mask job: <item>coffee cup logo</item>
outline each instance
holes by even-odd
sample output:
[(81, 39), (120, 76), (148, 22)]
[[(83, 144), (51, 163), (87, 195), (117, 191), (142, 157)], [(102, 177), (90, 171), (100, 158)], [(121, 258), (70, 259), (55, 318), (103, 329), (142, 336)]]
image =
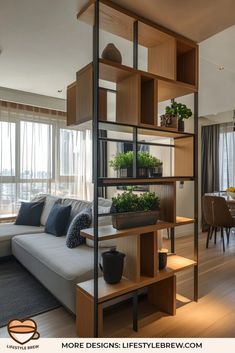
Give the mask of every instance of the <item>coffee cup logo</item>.
[(16, 341), (18, 343), (22, 345), (25, 344), (31, 340), (35, 340), (39, 338), (41, 336), (40, 335), (37, 331), (37, 325), (35, 321), (31, 319), (27, 319), (29, 320), (11, 320), (8, 324), (8, 332), (12, 339)]

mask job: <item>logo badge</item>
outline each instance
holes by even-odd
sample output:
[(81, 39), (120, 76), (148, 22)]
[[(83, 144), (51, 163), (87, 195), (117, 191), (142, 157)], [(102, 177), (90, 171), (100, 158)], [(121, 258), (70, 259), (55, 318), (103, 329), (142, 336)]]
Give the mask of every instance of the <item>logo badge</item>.
[(31, 319), (27, 319), (29, 320), (13, 320), (9, 321), (7, 328), (8, 328), (8, 332), (12, 339), (18, 343), (22, 345), (23, 345), (30, 341), (31, 340), (35, 340), (39, 339), (40, 335), (37, 331), (37, 325), (35, 321)]

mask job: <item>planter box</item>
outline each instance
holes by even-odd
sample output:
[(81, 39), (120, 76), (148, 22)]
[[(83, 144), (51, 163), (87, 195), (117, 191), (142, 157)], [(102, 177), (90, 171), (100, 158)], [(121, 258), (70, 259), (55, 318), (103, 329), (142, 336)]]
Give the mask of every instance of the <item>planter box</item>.
[(131, 168), (125, 168), (117, 170), (117, 176), (118, 178), (122, 178), (133, 177), (133, 169)]
[(159, 166), (159, 167), (152, 168), (151, 171), (151, 175), (149, 176), (154, 177), (162, 177), (163, 173), (163, 166)]
[(172, 128), (176, 130), (178, 130), (178, 120), (177, 116), (173, 115), (165, 114), (160, 116), (160, 125), (163, 127), (167, 127)]
[(117, 213), (112, 215), (112, 223), (114, 228), (119, 230), (124, 229), (132, 228), (156, 224), (157, 221), (159, 216), (159, 210), (154, 210), (156, 211), (143, 211), (133, 212)]

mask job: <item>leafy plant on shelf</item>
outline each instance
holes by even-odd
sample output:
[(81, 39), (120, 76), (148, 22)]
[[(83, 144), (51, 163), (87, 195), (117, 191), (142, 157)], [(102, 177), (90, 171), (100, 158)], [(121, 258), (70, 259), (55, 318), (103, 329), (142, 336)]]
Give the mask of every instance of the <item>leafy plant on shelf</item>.
[(141, 168), (154, 168), (162, 165), (162, 162), (158, 159), (152, 155), (148, 152), (138, 152), (137, 159), (138, 167)]
[(133, 152), (131, 151), (129, 151), (125, 153), (124, 152), (116, 154), (114, 158), (110, 161), (109, 162), (109, 166), (113, 168), (115, 170), (123, 169), (128, 168), (132, 168), (133, 164)]
[(158, 196), (153, 192), (147, 192), (139, 195), (135, 194), (134, 194), (132, 190), (117, 195), (117, 196), (112, 198), (112, 205), (111, 212), (114, 213), (134, 212), (143, 211), (149, 211), (158, 210), (160, 202)]
[(178, 120), (182, 120), (188, 119), (192, 116), (192, 112), (190, 108), (188, 108), (185, 104), (174, 102), (172, 102), (171, 105), (166, 107), (165, 110), (166, 114), (168, 114), (171, 116), (177, 116)]
[[(116, 170), (128, 168), (132, 168), (133, 164), (133, 151), (129, 151), (125, 153), (119, 153), (110, 161), (109, 162), (109, 166)], [(162, 165), (162, 161), (153, 156), (148, 152), (138, 152), (137, 157), (138, 168), (154, 168)]]

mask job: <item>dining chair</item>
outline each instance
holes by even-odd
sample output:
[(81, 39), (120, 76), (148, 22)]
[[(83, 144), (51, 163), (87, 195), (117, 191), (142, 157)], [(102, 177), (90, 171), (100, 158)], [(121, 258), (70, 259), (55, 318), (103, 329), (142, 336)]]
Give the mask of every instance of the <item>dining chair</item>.
[(202, 198), (202, 208), (203, 214), (205, 221), (208, 226), (208, 231), (207, 235), (206, 248), (210, 247), (209, 246), (209, 240), (212, 239), (213, 234), (214, 232), (214, 242), (216, 245), (217, 231), (217, 227), (214, 227), (213, 223), (212, 210), (212, 203), (211, 196), (207, 195), (204, 195)]
[[(221, 237), (223, 245), (223, 251), (225, 251), (224, 232), (225, 229), (227, 237), (227, 242), (229, 245), (229, 241), (230, 231), (232, 227), (235, 227), (235, 218), (233, 218), (231, 214), (227, 203), (224, 197), (218, 196), (210, 196), (204, 195), (203, 198), (203, 210), (205, 219), (208, 219), (209, 223), (209, 226), (216, 228), (220, 228), (221, 232)], [(207, 246), (209, 243), (208, 236), (210, 240), (210, 235), (208, 232), (207, 241)]]

